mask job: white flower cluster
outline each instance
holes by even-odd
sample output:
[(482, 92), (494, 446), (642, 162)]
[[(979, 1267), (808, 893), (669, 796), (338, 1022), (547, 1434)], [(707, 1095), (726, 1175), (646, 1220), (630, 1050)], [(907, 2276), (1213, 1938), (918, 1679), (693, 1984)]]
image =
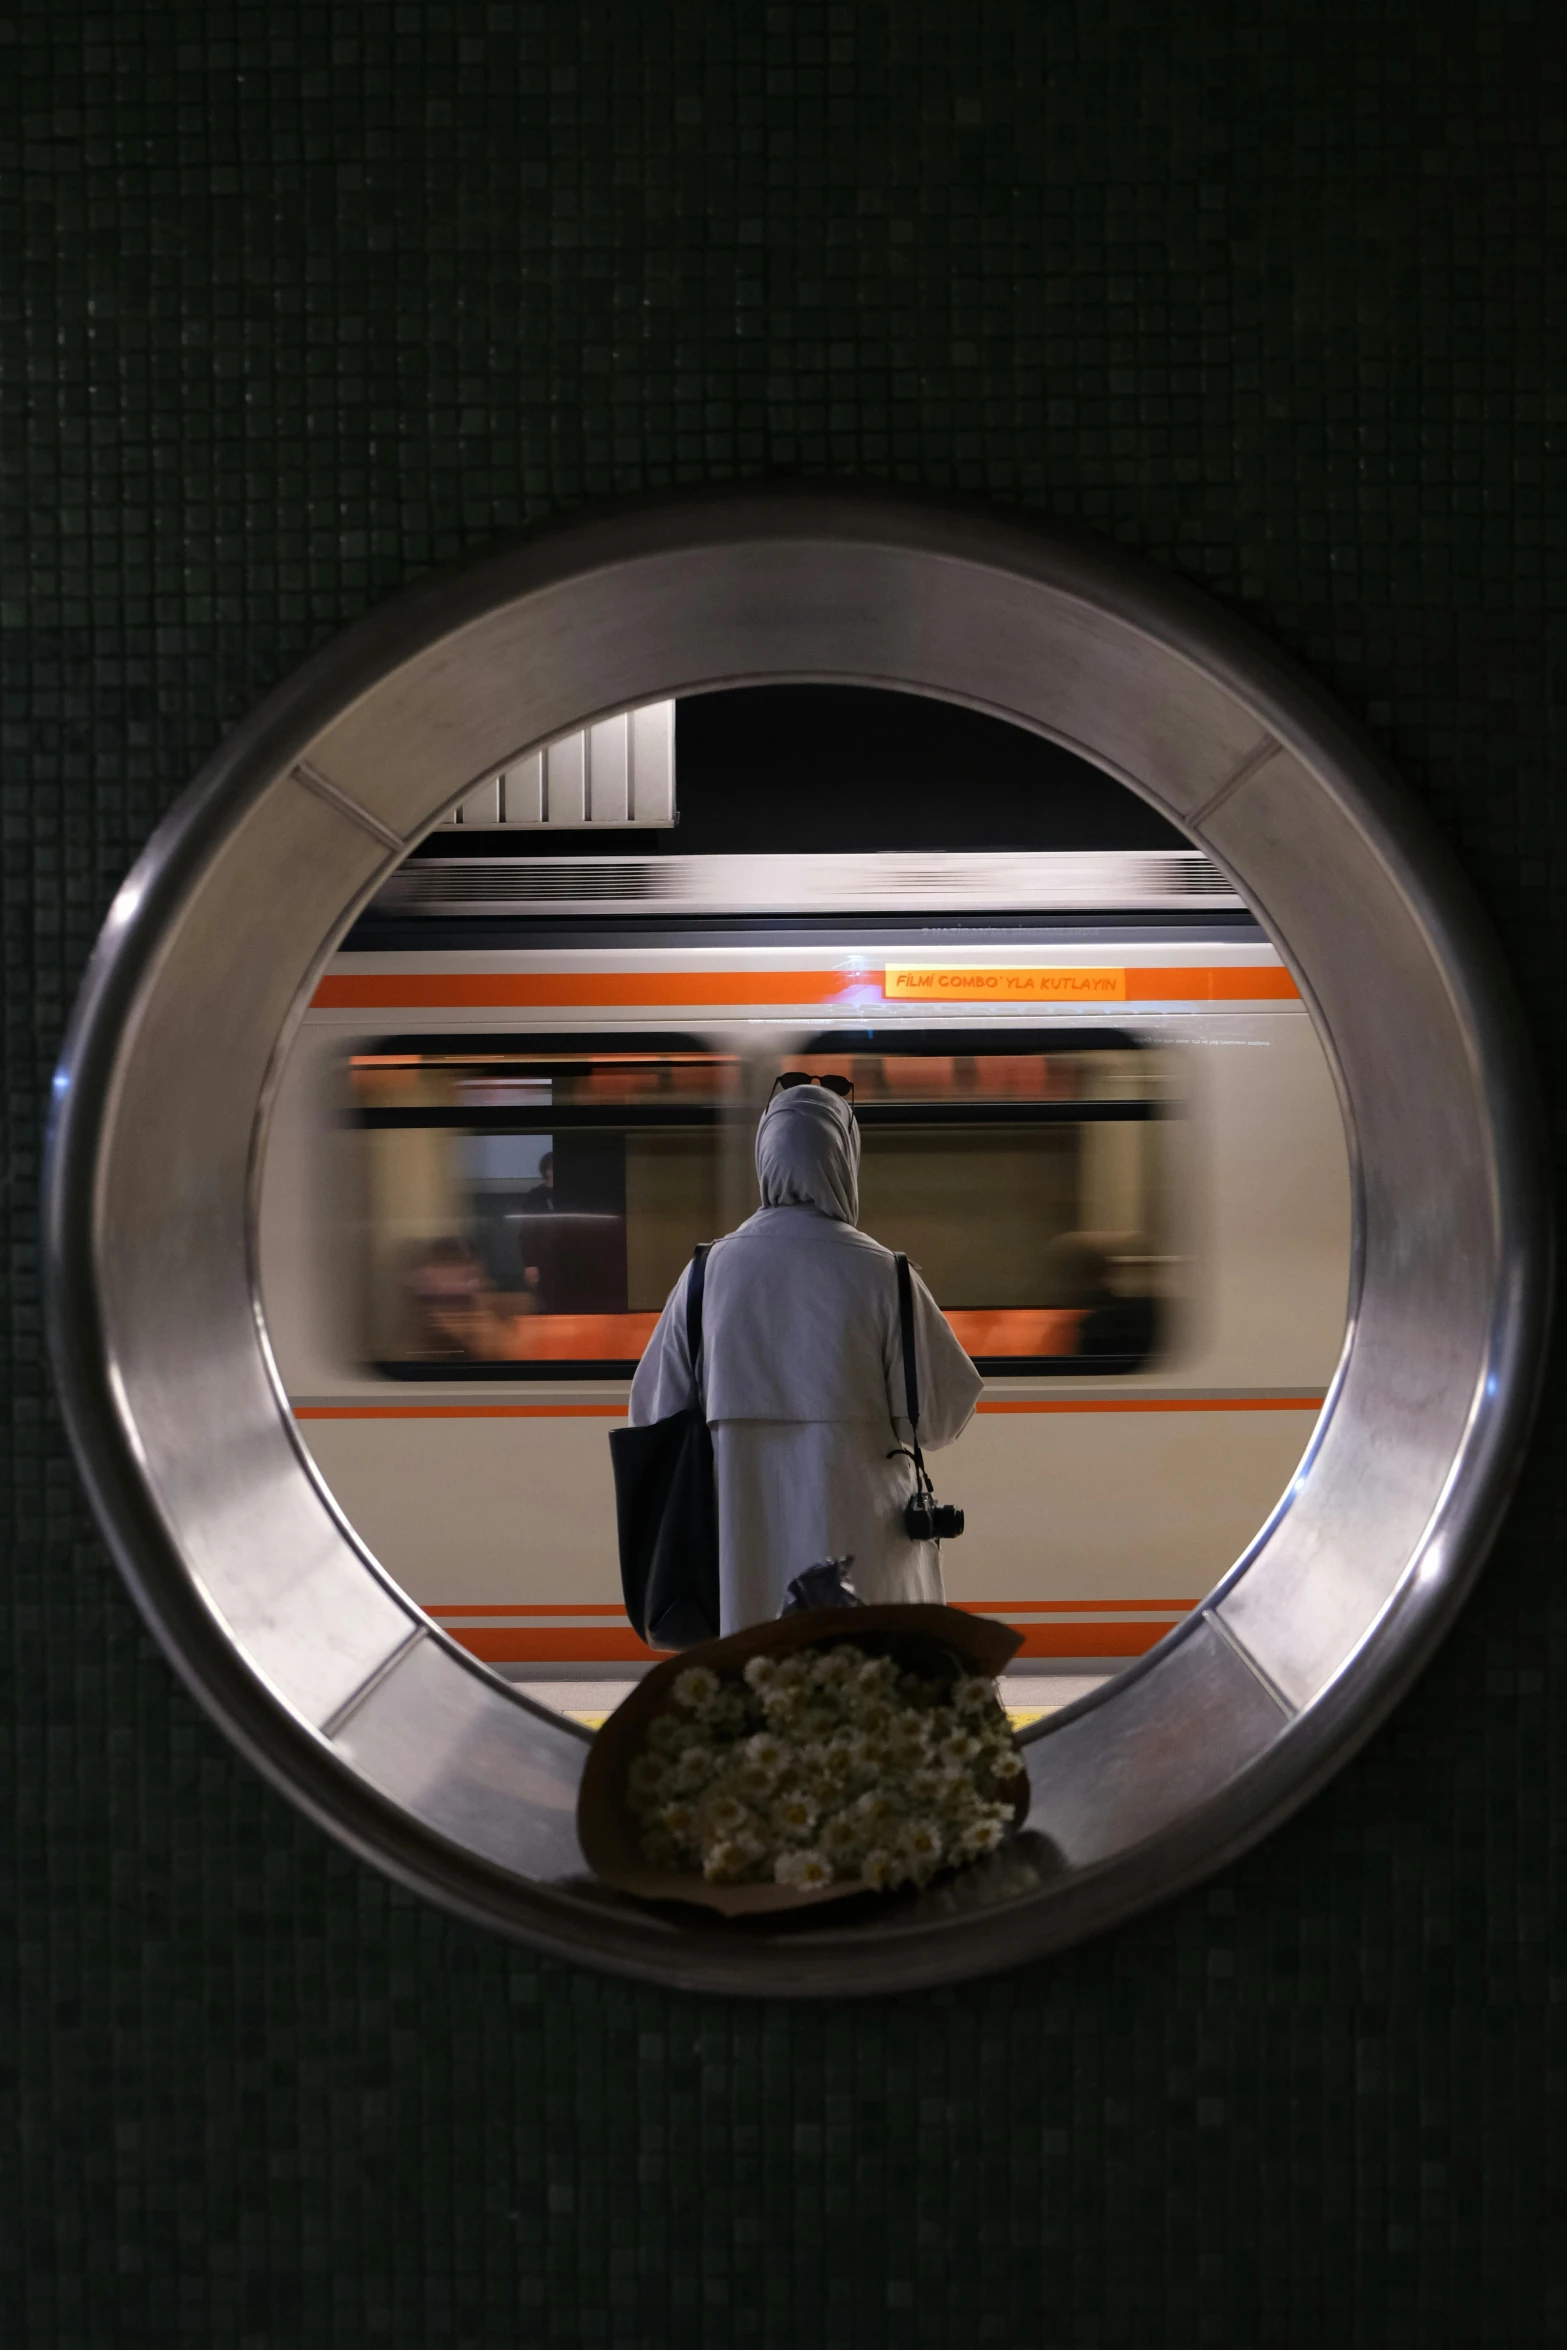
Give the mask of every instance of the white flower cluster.
[(992, 1682), (980, 1677), (928, 1678), (845, 1644), (748, 1661), (741, 1680), (692, 1665), (674, 1680), (672, 1708), (657, 1717), (627, 1779), (645, 1859), (661, 1869), (695, 1870), (714, 1882), (774, 1881), (803, 1891), (854, 1879), (878, 1889), (924, 1884), (940, 1869), (978, 1858), (1003, 1842), (1013, 1815), (1003, 1792), (1020, 1768), (1010, 1728)]

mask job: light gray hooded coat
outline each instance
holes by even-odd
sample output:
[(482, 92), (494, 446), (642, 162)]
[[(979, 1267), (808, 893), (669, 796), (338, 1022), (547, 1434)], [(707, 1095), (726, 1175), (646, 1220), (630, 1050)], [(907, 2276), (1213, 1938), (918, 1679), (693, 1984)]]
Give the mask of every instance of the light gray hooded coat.
[[(809, 1565), (851, 1552), (854, 1585), (867, 1603), (942, 1600), (939, 1547), (910, 1541), (901, 1520), (915, 1481), (910, 1460), (888, 1456), (909, 1438), (893, 1253), (857, 1229), (860, 1135), (848, 1103), (815, 1084), (775, 1095), (758, 1126), (755, 1155), (763, 1205), (737, 1231), (715, 1245), (708, 1260), (703, 1319), (703, 1392), (714, 1441), (720, 1521), (722, 1631), (776, 1617), (791, 1579)], [(913, 1277), (921, 1446), (929, 1452), (956, 1439), (971, 1418), (982, 1382), (917, 1272)], [(688, 1267), (668, 1300), (632, 1383), (630, 1423), (642, 1426), (688, 1406), (694, 1395), (684, 1327)]]

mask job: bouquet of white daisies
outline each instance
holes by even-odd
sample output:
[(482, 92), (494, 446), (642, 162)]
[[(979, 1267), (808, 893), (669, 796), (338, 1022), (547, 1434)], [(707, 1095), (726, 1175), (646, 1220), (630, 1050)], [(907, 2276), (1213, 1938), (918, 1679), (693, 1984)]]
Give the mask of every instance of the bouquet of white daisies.
[[(657, 1669), (619, 1715), (641, 1715), (639, 1725), (613, 1715), (599, 1743), (617, 1750), (613, 1789), (591, 1766), (584, 1786), (583, 1845), (598, 1871), (630, 1890), (702, 1900), (729, 1911), (778, 1908), (839, 1893), (926, 1885), (938, 1872), (974, 1862), (1001, 1847), (1027, 1801), (1021, 1759), (993, 1680), (997, 1659), (974, 1648), (1011, 1653), (1017, 1636), (957, 1611), (921, 1606), (799, 1616), (721, 1641)], [(620, 1831), (607, 1855), (589, 1832), (607, 1794)]]

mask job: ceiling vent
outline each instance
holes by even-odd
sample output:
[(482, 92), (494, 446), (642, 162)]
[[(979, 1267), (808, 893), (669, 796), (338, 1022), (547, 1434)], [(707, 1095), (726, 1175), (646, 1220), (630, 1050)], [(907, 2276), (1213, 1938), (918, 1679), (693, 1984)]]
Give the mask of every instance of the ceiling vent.
[(471, 792), (440, 824), (490, 830), (671, 828), (677, 821), (675, 798), (675, 703), (669, 699), (624, 712), (566, 736), (521, 759)]

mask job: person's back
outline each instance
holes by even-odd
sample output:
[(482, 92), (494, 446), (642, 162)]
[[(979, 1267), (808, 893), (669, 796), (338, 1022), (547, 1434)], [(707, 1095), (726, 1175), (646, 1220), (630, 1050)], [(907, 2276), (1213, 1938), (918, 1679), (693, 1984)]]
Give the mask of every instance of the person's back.
[[(708, 1261), (703, 1323), (703, 1393), (714, 1442), (720, 1517), (722, 1627), (725, 1632), (778, 1614), (793, 1576), (826, 1558), (853, 1555), (853, 1582), (866, 1602), (941, 1599), (939, 1547), (909, 1539), (902, 1514), (913, 1489), (895, 1267), (893, 1254), (857, 1229), (859, 1134), (847, 1101), (817, 1085), (799, 1085), (775, 1097), (757, 1130), (757, 1162), (763, 1205), (738, 1231), (714, 1246)], [(922, 1448), (933, 1449), (954, 1439), (970, 1418), (981, 1381), (918, 1275), (913, 1281)], [(631, 1422), (643, 1425), (688, 1405), (694, 1393), (685, 1342), (685, 1274), (656, 1328), (632, 1388)]]

